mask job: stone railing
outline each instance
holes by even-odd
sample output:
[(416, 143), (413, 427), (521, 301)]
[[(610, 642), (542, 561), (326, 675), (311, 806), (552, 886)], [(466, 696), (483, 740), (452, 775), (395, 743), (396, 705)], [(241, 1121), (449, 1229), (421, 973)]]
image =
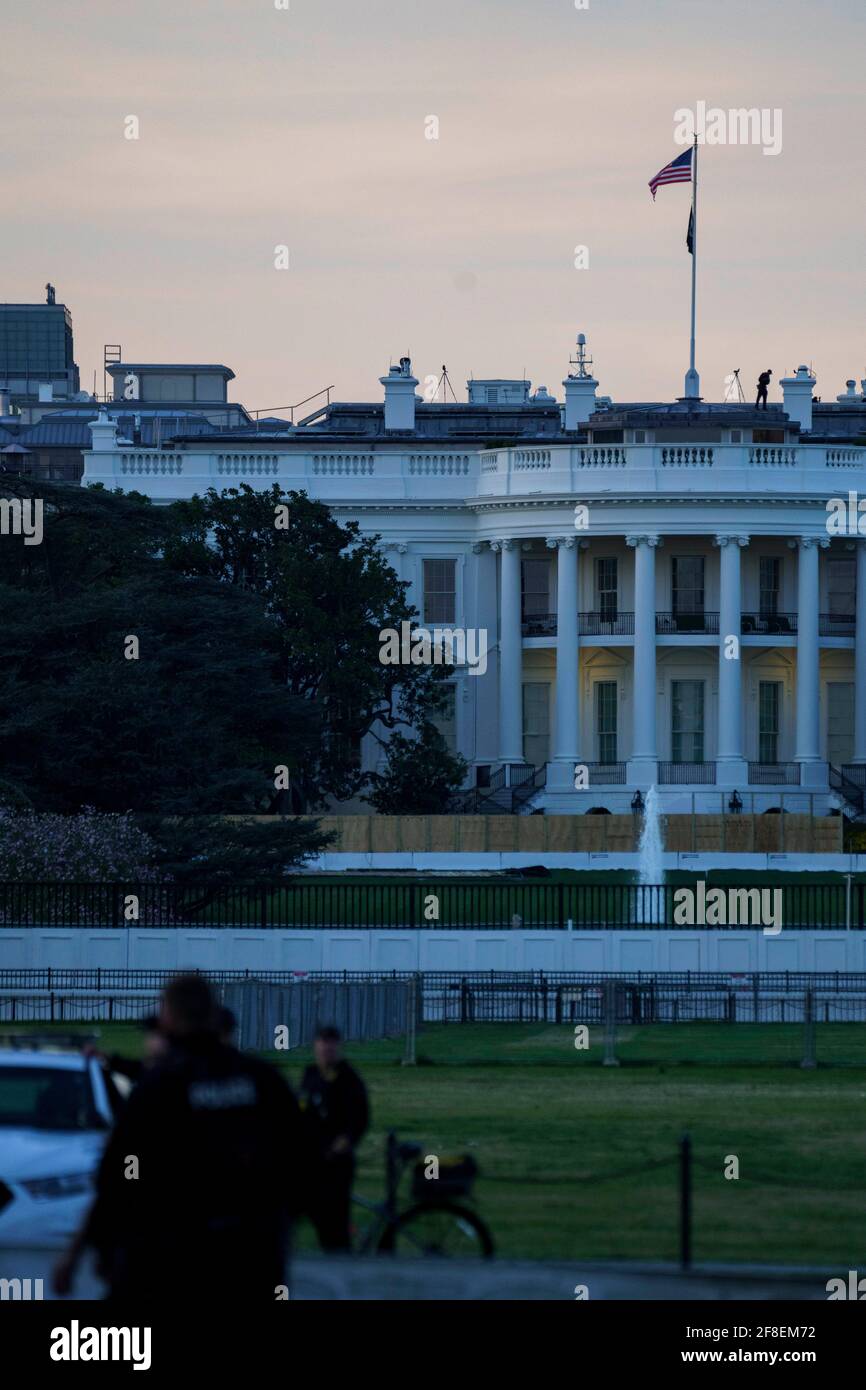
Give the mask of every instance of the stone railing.
[(279, 470), (279, 454), (242, 453), (218, 454), (216, 458), (216, 472), (221, 476), (275, 476)]
[(514, 465), (515, 471), (521, 471), (542, 469), (546, 470), (551, 468), (551, 451), (547, 449), (516, 449), (514, 453)]
[(313, 454), (312, 459), (312, 473), (318, 476), (371, 476), (374, 472), (374, 458), (372, 454), (347, 453)]
[(469, 474), (470, 458), (468, 454), (424, 454), (409, 455), (409, 475), (414, 476), (465, 476)]
[(704, 445), (690, 446), (674, 445), (660, 446), (660, 462), (662, 467), (713, 467), (714, 450), (712, 446)]
[(179, 475), (183, 472), (183, 459), (181, 455), (153, 450), (145, 452), (124, 452), (119, 455), (119, 470), (122, 475), (133, 476), (156, 476)]

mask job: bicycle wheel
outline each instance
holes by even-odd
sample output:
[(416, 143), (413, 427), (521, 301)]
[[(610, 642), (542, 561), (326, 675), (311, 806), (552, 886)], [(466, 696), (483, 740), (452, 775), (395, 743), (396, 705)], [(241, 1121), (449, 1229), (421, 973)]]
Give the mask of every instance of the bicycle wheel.
[(407, 1209), (382, 1233), (377, 1251), (406, 1257), (473, 1258), (491, 1258), (494, 1252), (494, 1243), (488, 1228), (474, 1211), (454, 1203), (444, 1201), (419, 1203)]

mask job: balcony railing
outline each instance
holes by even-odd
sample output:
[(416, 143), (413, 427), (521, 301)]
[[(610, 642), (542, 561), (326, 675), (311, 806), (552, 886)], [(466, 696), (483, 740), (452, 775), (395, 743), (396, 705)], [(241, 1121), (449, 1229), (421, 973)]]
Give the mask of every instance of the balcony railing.
[(601, 786), (622, 785), (626, 784), (626, 762), (599, 763), (595, 762), (586, 764), (589, 775), (589, 787)]
[(799, 763), (770, 763), (750, 762), (748, 766), (748, 780), (751, 785), (797, 786), (801, 783), (800, 768)]
[(579, 631), (582, 636), (596, 636), (600, 637), (630, 635), (634, 635), (634, 613), (620, 612), (612, 615), (599, 612), (584, 612), (579, 614)]
[(707, 785), (714, 785), (716, 781), (716, 767), (714, 762), (704, 762), (700, 763), (690, 762), (659, 762), (659, 782), (663, 784), (692, 785), (696, 784)]
[(778, 613), (742, 612), (741, 617), (741, 631), (745, 636), (750, 634), (771, 636), (786, 635), (797, 635), (797, 613)]
[(670, 613), (656, 612), (656, 633), (662, 635), (672, 635), (719, 634), (719, 614), (710, 612)]
[(855, 615), (825, 614), (819, 614), (819, 635), (837, 637), (853, 637), (855, 633), (856, 621)]
[(551, 614), (534, 614), (530, 615), (524, 614), (522, 620), (522, 636), (527, 637), (540, 637), (555, 636), (557, 632), (557, 613)]

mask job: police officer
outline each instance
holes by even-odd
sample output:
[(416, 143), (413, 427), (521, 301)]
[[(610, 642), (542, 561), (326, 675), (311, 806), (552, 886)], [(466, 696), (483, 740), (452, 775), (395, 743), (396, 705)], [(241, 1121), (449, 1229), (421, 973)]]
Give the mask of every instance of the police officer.
[(763, 408), (767, 410), (768, 392), (772, 371), (769, 369), (759, 375), (757, 386), (756, 408), (760, 406), (763, 401)]
[[(293, 1094), (276, 1068), (241, 1053), (220, 1038), (220, 1015), (211, 987), (202, 976), (178, 976), (166, 986), (161, 1003), (160, 1030), (168, 1042), (165, 1055), (141, 1073), (104, 1152), (97, 1179), (97, 1195), (79, 1244), (95, 1247), (113, 1300), (195, 1301), (229, 1296), (233, 1302), (272, 1300), (283, 1295), (291, 1205), (300, 1181), (300, 1114)], [(54, 1279), (60, 1292), (70, 1285), (72, 1270), (61, 1262)]]
[(307, 1210), (317, 1232), (322, 1250), (347, 1252), (350, 1248), (350, 1209), (356, 1147), (369, 1126), (369, 1107), (365, 1085), (356, 1071), (342, 1055), (341, 1035), (335, 1026), (324, 1026), (319, 1029), (314, 1040), (314, 1063), (306, 1067), (299, 1091), (299, 1101), (306, 1125), (313, 1166), (309, 1184), (310, 1197)]

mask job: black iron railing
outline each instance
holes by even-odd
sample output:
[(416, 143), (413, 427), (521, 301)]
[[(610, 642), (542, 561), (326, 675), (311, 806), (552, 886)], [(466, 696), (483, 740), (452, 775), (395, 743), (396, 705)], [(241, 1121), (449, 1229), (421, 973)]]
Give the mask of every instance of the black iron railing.
[(780, 763), (772, 763), (750, 762), (748, 766), (748, 782), (753, 785), (794, 786), (800, 785), (801, 780), (800, 769), (800, 764), (792, 762)]
[(850, 637), (855, 636), (856, 620), (855, 615), (840, 615), (823, 613), (819, 615), (819, 636)]
[(797, 635), (797, 613), (776, 613), (772, 614), (757, 612), (742, 612), (741, 617), (741, 631), (743, 635), (778, 636)]
[(719, 612), (685, 612), (671, 613), (656, 612), (656, 633), (662, 635), (689, 635), (702, 634), (715, 635), (719, 633)]
[(594, 611), (579, 613), (579, 631), (581, 636), (618, 636), (634, 634), (634, 613), (622, 612), (612, 614)]
[(522, 620), (522, 636), (527, 637), (538, 637), (555, 636), (557, 632), (557, 614), (534, 614), (530, 615), (524, 614)]
[(605, 763), (595, 762), (584, 765), (588, 768), (590, 786), (624, 785), (626, 781), (626, 762), (615, 762)]
[[(697, 881), (693, 924), (676, 917), (678, 886), (670, 884), (555, 882), (520, 879), (422, 878), (371, 881), (321, 878), (310, 875), (285, 884), (220, 886), (207, 893), (172, 885), (0, 884), (0, 928), (56, 928), (89, 930), (111, 928), (304, 929), (377, 929), (408, 928), (465, 930), (522, 928), (557, 930), (589, 926), (625, 929), (655, 927), (714, 927), (701, 919), (701, 887)], [(725, 886), (725, 893), (747, 896), (725, 897), (731, 912), (756, 912), (764, 901), (759, 894), (779, 892), (783, 929), (833, 929), (847, 925), (863, 928), (866, 883), (852, 883), (849, 901), (845, 883), (788, 883), (739, 890)], [(431, 897), (436, 899), (438, 916), (431, 921), (424, 913)], [(760, 925), (741, 916), (740, 925)]]
[(715, 762), (659, 762), (659, 783), (678, 785), (714, 785), (716, 781), (716, 767)]

